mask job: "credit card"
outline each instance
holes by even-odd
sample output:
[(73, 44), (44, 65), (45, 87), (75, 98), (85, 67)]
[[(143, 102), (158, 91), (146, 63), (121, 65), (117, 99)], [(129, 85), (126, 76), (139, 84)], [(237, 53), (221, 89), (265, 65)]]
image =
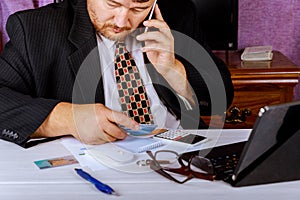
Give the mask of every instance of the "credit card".
[(127, 134), (131, 135), (132, 136), (152, 136), (152, 134), (151, 134), (154, 129), (158, 126), (154, 124), (141, 124), (138, 126), (140, 126), (139, 130), (133, 130), (123, 126), (119, 125), (119, 127), (123, 129), (123, 130), (127, 132)]
[(41, 169), (43, 169), (56, 167), (68, 165), (78, 163), (78, 162), (73, 155), (68, 155), (70, 156), (66, 156), (54, 158), (41, 160), (35, 161), (33, 162)]

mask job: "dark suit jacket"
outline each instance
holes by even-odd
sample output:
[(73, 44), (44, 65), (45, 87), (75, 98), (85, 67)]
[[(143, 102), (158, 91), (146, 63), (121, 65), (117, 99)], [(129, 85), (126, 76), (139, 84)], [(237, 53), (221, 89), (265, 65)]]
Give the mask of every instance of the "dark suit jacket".
[[(29, 139), (31, 134), (40, 126), (57, 103), (62, 102), (85, 103), (105, 103), (102, 83), (99, 58), (95, 33), (93, 26), (88, 16), (85, 0), (66, 0), (61, 3), (48, 5), (38, 9), (19, 12), (10, 16), (6, 26), (10, 39), (0, 57), (0, 138), (16, 143), (23, 146)], [(160, 98), (172, 114), (181, 120), (185, 115), (187, 120), (182, 120), (184, 127), (196, 128), (199, 124), (199, 117), (192, 114), (196, 112), (186, 111), (182, 106), (182, 102), (178, 101), (172, 90), (163, 78), (150, 65), (148, 68), (156, 90)], [(182, 58), (185, 65), (188, 78), (200, 103), (194, 110), (199, 108), (208, 114), (211, 101), (207, 87), (198, 71)], [(223, 79), (227, 95), (221, 97), (227, 100), (227, 107), (231, 103), (233, 96), (233, 90), (229, 72), (225, 65), (219, 63), (218, 68)], [(215, 57), (215, 62), (219, 62)]]

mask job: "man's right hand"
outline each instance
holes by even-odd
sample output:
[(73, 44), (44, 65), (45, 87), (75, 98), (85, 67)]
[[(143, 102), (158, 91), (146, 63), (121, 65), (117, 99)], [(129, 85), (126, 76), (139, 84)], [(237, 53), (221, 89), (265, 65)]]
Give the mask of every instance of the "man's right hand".
[(120, 112), (113, 111), (106, 107), (102, 104), (74, 104), (62, 102), (55, 107), (43, 123), (31, 137), (51, 137), (65, 135), (72, 135), (76, 138), (84, 143), (89, 144), (100, 144), (114, 141), (118, 139), (124, 139), (127, 135), (123, 130), (119, 128), (117, 124), (119, 124), (131, 129), (138, 130), (140, 125), (137, 122)]

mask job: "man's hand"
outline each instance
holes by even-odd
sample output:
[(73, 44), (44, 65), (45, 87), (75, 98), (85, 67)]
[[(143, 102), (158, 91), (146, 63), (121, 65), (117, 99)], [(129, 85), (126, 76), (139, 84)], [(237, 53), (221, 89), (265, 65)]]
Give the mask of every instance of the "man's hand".
[(159, 30), (155, 31), (149, 31), (137, 36), (137, 39), (145, 42), (145, 46), (141, 50), (146, 53), (149, 60), (156, 68), (159, 73), (163, 75), (167, 73), (171, 70), (173, 70), (176, 61), (174, 53), (174, 39), (170, 29), (166, 22), (165, 22), (157, 5), (156, 6), (154, 11), (155, 15), (155, 19), (148, 20), (143, 22), (144, 26), (149, 28), (153, 27)]
[(153, 27), (159, 30), (157, 31), (149, 31), (137, 36), (137, 40), (145, 42), (145, 46), (141, 50), (146, 53), (149, 60), (154, 66), (158, 72), (165, 78), (170, 85), (177, 93), (186, 98), (190, 101), (190, 103), (194, 104), (191, 88), (187, 80), (186, 71), (182, 63), (175, 58), (174, 47), (174, 39), (170, 29), (166, 22), (165, 23), (157, 4), (154, 11), (155, 13), (155, 19), (148, 20), (143, 23), (146, 27)]
[(90, 144), (100, 144), (114, 141), (118, 139), (124, 139), (127, 135), (123, 130), (119, 128), (117, 124), (119, 124), (131, 129), (138, 130), (139, 126), (138, 123), (126, 116), (122, 113), (110, 110), (102, 104), (83, 104), (83, 105), (67, 103), (62, 102), (57, 105), (50, 114), (44, 122), (32, 136), (33, 137), (51, 137), (63, 135), (72, 135), (79, 140), (85, 143)]

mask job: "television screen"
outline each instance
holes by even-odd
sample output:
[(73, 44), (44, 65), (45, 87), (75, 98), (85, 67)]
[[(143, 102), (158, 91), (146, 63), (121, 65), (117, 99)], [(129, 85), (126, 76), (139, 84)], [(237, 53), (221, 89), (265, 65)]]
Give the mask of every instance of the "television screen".
[[(167, 22), (171, 29), (179, 31), (192, 37), (197, 40), (200, 38), (204, 37), (207, 45), (213, 50), (237, 50), (238, 14), (238, 0), (157, 0), (158, 4), (165, 20)], [(198, 32), (199, 28), (203, 35), (192, 35), (192, 32)]]

